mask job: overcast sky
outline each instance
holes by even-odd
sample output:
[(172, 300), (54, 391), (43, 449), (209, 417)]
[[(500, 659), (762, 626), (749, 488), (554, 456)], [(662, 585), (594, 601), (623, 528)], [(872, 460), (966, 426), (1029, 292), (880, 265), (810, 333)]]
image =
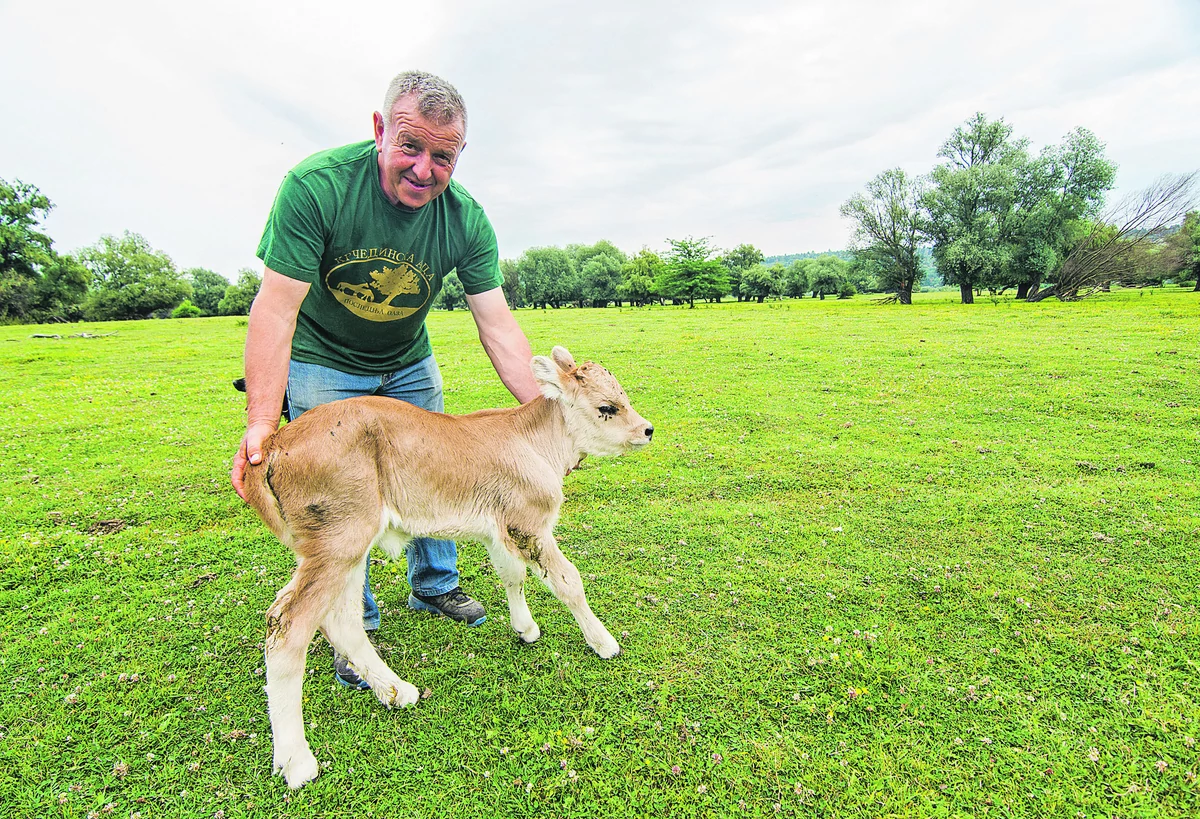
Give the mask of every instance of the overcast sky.
[(235, 279), (238, 268), (259, 265), (253, 254), (276, 189), (285, 171), (314, 151), (371, 137), (371, 119), (393, 74), (411, 67), (435, 72), (457, 85), (469, 109), (468, 143), (455, 176), (484, 205), (498, 233), (502, 257), (515, 258), (528, 247), (609, 239), (627, 251), (664, 248), (667, 237), (710, 236), (720, 248), (750, 242), (768, 254), (844, 248), (851, 232), (837, 207), (876, 173), (892, 166), (927, 173), (947, 135), (976, 111), (1007, 120), (1038, 149), (1080, 125), (1096, 132), (1119, 167), (1118, 189), (1134, 191), (1161, 174), (1200, 168), (1200, 2), (1196, 0), (1099, 0), (732, 2), (386, 2), (77, 2), (0, 0), (0, 75), (5, 77), (0, 135), (0, 178), (33, 183), (57, 205), (45, 225), (60, 251), (75, 250), (108, 233), (139, 232), (183, 267), (204, 266)]

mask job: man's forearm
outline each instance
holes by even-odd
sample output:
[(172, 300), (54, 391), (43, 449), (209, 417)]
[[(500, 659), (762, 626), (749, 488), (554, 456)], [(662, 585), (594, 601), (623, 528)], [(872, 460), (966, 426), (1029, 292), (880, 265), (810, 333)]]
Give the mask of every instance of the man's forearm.
[(490, 334), (490, 338), (481, 335), (481, 342), (502, 382), (514, 397), (521, 403), (526, 403), (541, 394), (532, 374), (531, 363), (532, 354), (530, 346), (524, 334), (514, 322), (511, 328)]
[(244, 357), (244, 362), (247, 392), (247, 427), (263, 422), (278, 426), (287, 381), (292, 337), (295, 329), (295, 319), (281, 314), (256, 300), (250, 314)]

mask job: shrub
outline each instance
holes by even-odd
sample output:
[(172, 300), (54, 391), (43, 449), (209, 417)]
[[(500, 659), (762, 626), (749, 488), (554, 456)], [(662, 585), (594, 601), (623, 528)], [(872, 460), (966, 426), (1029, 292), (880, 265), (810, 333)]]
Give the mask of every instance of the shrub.
[(198, 317), (202, 315), (201, 309), (195, 305), (190, 300), (186, 299), (176, 307), (171, 313), (171, 318), (187, 318)]

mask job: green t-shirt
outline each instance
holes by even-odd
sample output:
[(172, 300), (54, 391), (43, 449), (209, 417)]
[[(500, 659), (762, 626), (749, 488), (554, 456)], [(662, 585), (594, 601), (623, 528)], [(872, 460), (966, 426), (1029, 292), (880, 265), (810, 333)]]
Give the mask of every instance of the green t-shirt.
[(502, 285), (495, 233), (481, 206), (454, 180), (440, 196), (417, 210), (391, 204), (381, 190), (375, 145), (369, 140), (315, 154), (289, 172), (279, 189), (256, 254), (269, 269), (312, 285), (300, 309), (292, 345), (292, 359), (356, 374), (385, 374), (418, 361), (432, 354), (424, 320), (447, 275), (455, 270), (467, 294), (477, 294)]

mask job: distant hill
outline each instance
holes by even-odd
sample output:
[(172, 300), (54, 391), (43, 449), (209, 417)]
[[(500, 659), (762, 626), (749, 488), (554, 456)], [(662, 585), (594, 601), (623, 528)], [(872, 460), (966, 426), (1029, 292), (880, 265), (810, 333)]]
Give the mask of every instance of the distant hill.
[(850, 251), (844, 250), (829, 250), (819, 252), (815, 251), (793, 254), (789, 254), (765, 257), (763, 263), (768, 266), (777, 263), (788, 264), (793, 261), (814, 258), (825, 255), (832, 255), (847, 261), (852, 260), (853, 255)]

